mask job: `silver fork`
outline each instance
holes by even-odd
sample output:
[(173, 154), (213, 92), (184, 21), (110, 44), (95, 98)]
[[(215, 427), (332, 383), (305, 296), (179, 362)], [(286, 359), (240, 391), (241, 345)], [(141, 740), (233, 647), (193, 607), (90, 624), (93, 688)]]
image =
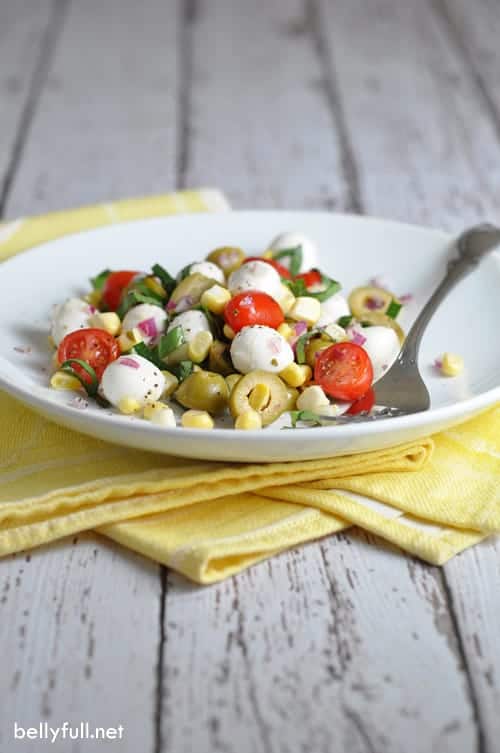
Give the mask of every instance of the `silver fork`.
[(371, 413), (362, 413), (355, 416), (345, 415), (336, 417), (320, 416), (324, 422), (339, 424), (356, 423), (394, 417), (428, 410), (430, 406), (430, 395), (418, 369), (418, 355), (423, 334), (431, 318), (444, 299), (455, 285), (471, 273), (486, 255), (500, 244), (500, 229), (490, 224), (481, 224), (464, 231), (457, 239), (455, 247), (458, 252), (448, 263), (445, 276), (421, 311), (410, 330), (398, 356), (389, 370), (374, 386), (376, 405), (385, 407), (376, 409)]

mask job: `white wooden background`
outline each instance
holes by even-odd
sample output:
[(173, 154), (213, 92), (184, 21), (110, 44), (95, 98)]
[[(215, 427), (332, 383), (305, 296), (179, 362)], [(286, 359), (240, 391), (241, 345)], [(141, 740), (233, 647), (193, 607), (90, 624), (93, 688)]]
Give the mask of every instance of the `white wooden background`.
[[(7, 217), (186, 186), (215, 185), (225, 190), (235, 207), (316, 207), (381, 215), (457, 230), (478, 219), (500, 220), (500, 5), (494, 0), (113, 0), (0, 0), (0, 214)], [(0, 562), (0, 752), (44, 751), (43, 743), (13, 743), (12, 724), (79, 722), (125, 726), (125, 742), (107, 744), (127, 753), (325, 753), (331, 751), (359, 753), (495, 753), (500, 750), (500, 544), (490, 541), (456, 558), (443, 569), (427, 567), (361, 532), (329, 539), (280, 556), (218, 586), (200, 588), (91, 534)], [(46, 749), (75, 753), (102, 750), (102, 743), (74, 742)]]

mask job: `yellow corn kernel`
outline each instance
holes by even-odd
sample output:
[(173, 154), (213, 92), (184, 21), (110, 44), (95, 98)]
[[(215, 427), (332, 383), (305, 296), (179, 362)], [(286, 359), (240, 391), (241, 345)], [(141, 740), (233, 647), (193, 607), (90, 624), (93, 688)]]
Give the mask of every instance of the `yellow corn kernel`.
[(56, 346), (55, 342), (52, 336), (50, 334), (48, 337), (48, 341), (49, 345), (53, 348), (57, 347)]
[(214, 429), (214, 421), (208, 412), (199, 410), (193, 410), (195, 409), (186, 411), (182, 416), (181, 421), (183, 428), (204, 429)]
[(272, 259), (273, 257), (273, 251), (271, 250), (267, 250), (262, 254), (262, 258), (267, 259)]
[(234, 426), (235, 429), (250, 430), (262, 429), (262, 420), (260, 414), (255, 410), (249, 409), (238, 415), (235, 421)]
[(195, 335), (192, 341), (188, 343), (188, 358), (195, 363), (200, 363), (207, 358), (213, 339), (211, 332), (207, 331), (201, 331)]
[(317, 299), (307, 296), (299, 296), (295, 301), (292, 307), (288, 312), (288, 316), (293, 320), (306, 322), (308, 326), (312, 326), (319, 320), (321, 313), (321, 304)]
[(118, 335), (121, 329), (121, 321), (118, 315), (114, 312), (99, 312), (92, 315), (89, 319), (90, 326), (106, 331), (109, 334), (114, 336)]
[(159, 402), (154, 402), (145, 406), (143, 415), (145, 419), (150, 421), (155, 424), (168, 428), (172, 428), (176, 426), (176, 422), (174, 414), (171, 408), (163, 403)]
[(321, 409), (329, 405), (329, 400), (320, 386), (315, 385), (306, 388), (297, 399), (296, 405), (299, 410), (310, 410), (314, 412), (321, 412)]
[(79, 390), (82, 386), (79, 380), (75, 377), (62, 371), (56, 371), (51, 378), (50, 383), (51, 387), (58, 390)]
[(279, 375), (288, 385), (295, 388), (303, 385), (312, 378), (312, 369), (307, 365), (299, 365), (295, 363), (292, 363), (282, 371)]
[(440, 368), (442, 374), (449, 377), (453, 377), (458, 375), (463, 372), (464, 366), (464, 362), (463, 358), (459, 355), (447, 352), (442, 356), (441, 370)]
[(129, 397), (125, 397), (120, 400), (117, 407), (121, 413), (128, 415), (132, 414), (140, 410), (141, 406), (139, 402), (134, 398)]
[(234, 339), (236, 333), (233, 330), (229, 325), (225, 324), (223, 328), (223, 333), (227, 339), (231, 340)]
[(285, 315), (289, 314), (295, 304), (297, 299), (286, 285), (282, 284), (282, 293), (280, 297), (279, 303)]
[(134, 328), (134, 329), (124, 332), (118, 337), (118, 342), (120, 349), (122, 353), (130, 351), (134, 346), (143, 341), (143, 336), (138, 328)]
[(163, 286), (156, 277), (152, 276), (147, 276), (144, 280), (145, 285), (154, 293), (160, 296), (164, 297), (166, 296), (166, 292)]
[(170, 397), (174, 393), (178, 386), (179, 381), (175, 375), (168, 371), (162, 371), (165, 381), (165, 386), (162, 395), (163, 398)]
[(92, 305), (98, 307), (102, 299), (102, 291), (98, 290), (94, 290), (87, 294), (84, 298), (88, 303)]
[(231, 299), (231, 295), (228, 289), (225, 288), (220, 285), (214, 285), (203, 293), (200, 300), (201, 304), (207, 308), (208, 310), (217, 315), (221, 315), (226, 305)]
[(229, 390), (230, 393), (232, 390), (240, 380), (242, 378), (242, 374), (229, 374), (225, 379), (227, 385)]
[(288, 340), (294, 335), (294, 331), (293, 329), (288, 323), (284, 322), (277, 328), (277, 332), (281, 335), (287, 340)]
[(248, 401), (251, 407), (255, 411), (259, 411), (264, 409), (269, 403), (271, 397), (271, 393), (268, 385), (259, 382), (251, 391), (249, 395)]

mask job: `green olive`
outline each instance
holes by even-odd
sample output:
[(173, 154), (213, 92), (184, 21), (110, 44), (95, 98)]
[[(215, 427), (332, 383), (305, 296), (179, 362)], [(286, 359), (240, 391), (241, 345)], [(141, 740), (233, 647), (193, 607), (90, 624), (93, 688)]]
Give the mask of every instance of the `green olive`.
[(218, 373), (224, 376), (234, 373), (234, 368), (229, 353), (229, 344), (214, 339), (209, 351), (209, 359), (208, 366), (210, 371)]
[(193, 409), (206, 411), (213, 414), (217, 414), (223, 412), (227, 405), (229, 396), (229, 391), (226, 383), (224, 379), (221, 375), (206, 371), (197, 371), (189, 375), (179, 386), (174, 395), (175, 399), (184, 407)]
[(172, 293), (169, 301), (176, 304), (182, 299), (189, 298), (191, 305), (196, 305), (204, 292), (215, 284), (214, 280), (206, 277), (198, 273), (194, 273), (181, 280)]
[(392, 301), (398, 299), (392, 293), (382, 288), (370, 286), (355, 288), (350, 294), (348, 300), (349, 306), (354, 317), (360, 320), (366, 320), (368, 315), (375, 313), (381, 314), (385, 314)]
[(279, 417), (286, 410), (290, 400), (287, 387), (284, 383), (277, 375), (261, 370), (254, 370), (241, 378), (233, 388), (231, 392), (229, 404), (232, 415), (236, 418), (237, 416), (251, 408), (249, 400), (250, 393), (258, 385), (265, 385), (269, 388), (270, 394), (269, 401), (262, 409), (258, 411), (261, 417), (263, 426), (267, 426)]
[(207, 256), (207, 260), (216, 264), (228, 275), (240, 267), (245, 259), (245, 253), (241, 248), (227, 246), (229, 247), (220, 247), (215, 249)]
[(306, 362), (313, 370), (315, 365), (316, 361), (317, 354), (322, 350), (332, 345), (332, 339), (319, 336), (310, 339), (306, 344), (305, 351)]

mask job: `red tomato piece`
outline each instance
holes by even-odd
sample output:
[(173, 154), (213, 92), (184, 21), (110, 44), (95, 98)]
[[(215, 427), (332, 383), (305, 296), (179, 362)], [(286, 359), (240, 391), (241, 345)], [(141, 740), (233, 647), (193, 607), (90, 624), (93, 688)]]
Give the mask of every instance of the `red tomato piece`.
[(365, 395), (354, 401), (346, 413), (350, 415), (355, 415), (359, 413), (365, 412), (369, 412), (373, 407), (375, 403), (375, 395), (374, 390), (370, 388)]
[(255, 256), (246, 258), (244, 263), (252, 261), (261, 261), (270, 265), (283, 277), (287, 279), (291, 279), (291, 274), (287, 267), (272, 258), (267, 258)]
[(373, 379), (373, 368), (368, 354), (362, 347), (351, 342), (338, 342), (320, 351), (316, 359), (314, 370), (314, 378), (328, 395), (337, 399), (347, 401), (354, 401), (365, 395), (371, 386)]
[(305, 282), (306, 288), (309, 288), (317, 284), (321, 283), (321, 279), (322, 279), (320, 271), (316, 269), (312, 269), (308, 271), (297, 275), (296, 274), (295, 280), (301, 279)]
[(104, 285), (102, 299), (110, 311), (114, 311), (119, 307), (123, 292), (138, 273), (137, 271), (123, 270), (120, 271), (112, 272), (107, 278)]
[[(99, 381), (107, 365), (120, 356), (120, 347), (114, 337), (103, 330), (95, 328), (78, 329), (66, 335), (59, 345), (57, 357), (60, 364), (69, 359), (79, 359), (89, 364), (94, 370)], [(77, 364), (72, 364), (75, 371), (89, 383), (92, 381), (89, 374)]]
[(275, 329), (284, 322), (284, 317), (283, 312), (279, 304), (269, 295), (263, 292), (257, 291), (245, 291), (233, 297), (226, 305), (223, 314), (226, 322), (236, 333), (245, 326), (258, 325), (264, 325)]

